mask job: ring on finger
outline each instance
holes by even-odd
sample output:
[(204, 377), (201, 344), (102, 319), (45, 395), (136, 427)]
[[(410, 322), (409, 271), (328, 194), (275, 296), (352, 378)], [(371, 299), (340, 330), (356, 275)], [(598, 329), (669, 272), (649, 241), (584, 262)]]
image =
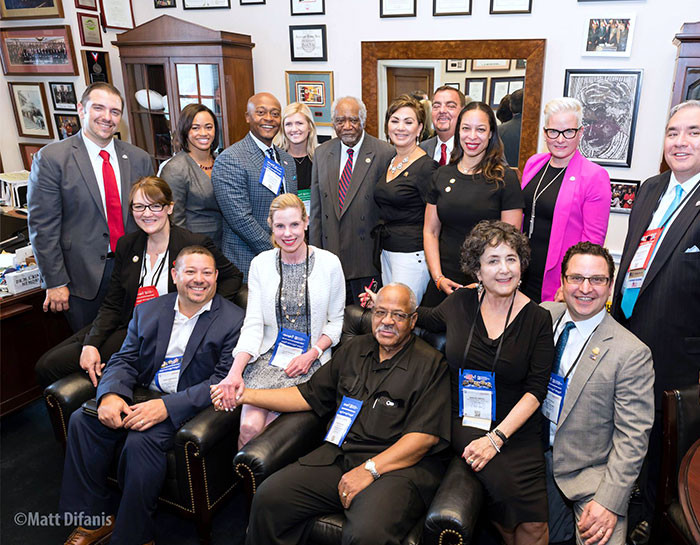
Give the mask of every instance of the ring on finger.
[(143, 419), (139, 421), (139, 424), (143, 426), (145, 423), (145, 419), (144, 421)]
[(475, 460), (473, 458), (469, 458), (467, 461), (468, 464), (470, 465), (474, 464)]
[(343, 492), (342, 495), (343, 498), (347, 498), (348, 496), (347, 492)]

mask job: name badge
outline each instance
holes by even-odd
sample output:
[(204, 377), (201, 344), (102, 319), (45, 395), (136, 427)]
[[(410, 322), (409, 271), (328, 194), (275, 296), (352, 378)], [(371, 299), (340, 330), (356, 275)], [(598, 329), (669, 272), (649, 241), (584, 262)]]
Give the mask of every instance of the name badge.
[(283, 328), (279, 333), (276, 340), (274, 350), (270, 361), (270, 365), (283, 369), (287, 367), (292, 359), (306, 352), (310, 343), (309, 336), (304, 333), (285, 328)]
[(476, 371), (467, 369), (460, 369), (459, 379), (459, 408), (463, 426), (472, 427), (485, 430), (489, 430), (496, 413), (495, 372)]
[(643, 282), (645, 273), (654, 251), (656, 245), (660, 238), (664, 228), (657, 228), (645, 232), (642, 236), (637, 249), (630, 263), (629, 269), (629, 273), (625, 282), (625, 288), (640, 288)]
[(568, 380), (557, 374), (551, 372), (548, 388), (547, 395), (542, 405), (542, 412), (547, 419), (552, 423), (557, 424), (559, 419), (563, 404), (564, 399), (568, 385)]
[(163, 393), (173, 393), (177, 391), (177, 386), (179, 379), (183, 356), (173, 356), (175, 357), (166, 358), (161, 367), (157, 372), (153, 381), (156, 388)]
[(278, 194), (284, 177), (284, 168), (267, 157), (265, 157), (259, 180), (261, 184), (276, 195)]
[(359, 413), (363, 403), (362, 401), (345, 396), (343, 396), (342, 402), (338, 408), (336, 414), (324, 440), (340, 446), (345, 439)]
[(143, 286), (138, 289), (135, 302), (135, 307), (145, 302), (156, 298), (160, 296), (155, 286)]
[(302, 189), (298, 190), (297, 194), (300, 199), (304, 205), (307, 213), (307, 217), (309, 217), (311, 213), (311, 202), (310, 189)]

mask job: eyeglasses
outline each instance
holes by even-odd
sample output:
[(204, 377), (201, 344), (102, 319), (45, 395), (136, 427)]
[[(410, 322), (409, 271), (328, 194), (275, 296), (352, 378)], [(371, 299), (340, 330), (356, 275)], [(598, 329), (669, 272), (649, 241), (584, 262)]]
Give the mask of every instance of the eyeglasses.
[(547, 138), (554, 139), (558, 138), (559, 135), (563, 135), (565, 139), (572, 139), (576, 136), (578, 132), (582, 127), (576, 128), (568, 128), (560, 131), (560, 130), (549, 128), (545, 128), (544, 131), (547, 137)]
[(154, 203), (147, 205), (142, 204), (138, 203), (131, 203), (131, 210), (134, 212), (139, 212), (139, 213), (143, 212), (148, 208), (152, 212), (157, 213), (162, 211), (166, 205), (159, 203)]
[(388, 311), (383, 309), (379, 309), (375, 308), (372, 312), (373, 312), (373, 316), (381, 320), (385, 318), (387, 315), (391, 315), (391, 318), (396, 322), (403, 322), (409, 319), (415, 312), (410, 314), (399, 311)]
[(573, 274), (571, 275), (565, 275), (566, 281), (571, 284), (577, 285), (581, 285), (587, 279), (592, 286), (605, 286), (610, 282), (610, 278), (606, 276), (597, 275), (588, 277), (577, 274)]

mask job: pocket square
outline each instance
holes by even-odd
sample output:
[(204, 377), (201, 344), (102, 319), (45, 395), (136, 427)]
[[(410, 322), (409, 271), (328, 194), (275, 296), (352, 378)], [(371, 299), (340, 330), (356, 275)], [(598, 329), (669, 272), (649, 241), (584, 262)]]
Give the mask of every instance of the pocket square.
[(684, 253), (688, 254), (689, 253), (699, 253), (700, 251), (700, 247), (699, 249), (697, 245), (695, 245), (691, 247), (687, 249), (686, 249)]

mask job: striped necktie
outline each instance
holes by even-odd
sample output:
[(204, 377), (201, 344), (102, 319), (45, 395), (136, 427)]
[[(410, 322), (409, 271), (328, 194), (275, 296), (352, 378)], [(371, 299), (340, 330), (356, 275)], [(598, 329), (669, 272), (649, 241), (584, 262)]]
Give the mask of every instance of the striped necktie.
[(350, 186), (353, 166), (353, 158), (354, 150), (350, 148), (347, 150), (348, 158), (342, 172), (339, 182), (339, 201), (340, 209), (342, 212), (345, 197)]

